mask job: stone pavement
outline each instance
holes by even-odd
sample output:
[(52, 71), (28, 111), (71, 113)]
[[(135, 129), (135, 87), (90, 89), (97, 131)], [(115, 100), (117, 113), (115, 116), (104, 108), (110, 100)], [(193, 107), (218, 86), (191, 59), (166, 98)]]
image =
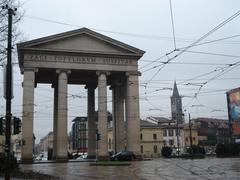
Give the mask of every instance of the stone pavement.
[(104, 180), (104, 179), (109, 180), (158, 180), (162, 179), (165, 180), (191, 180), (195, 179), (204, 180), (211, 180), (215, 179), (220, 180), (240, 180), (240, 158), (207, 158), (203, 159), (193, 160), (171, 159), (156, 159), (149, 161), (140, 161), (134, 162), (129, 166), (89, 166), (89, 162), (61, 163), (38, 164), (28, 165), (21, 165), (22, 170), (32, 170), (55, 176), (65, 180), (93, 180), (97, 179)]

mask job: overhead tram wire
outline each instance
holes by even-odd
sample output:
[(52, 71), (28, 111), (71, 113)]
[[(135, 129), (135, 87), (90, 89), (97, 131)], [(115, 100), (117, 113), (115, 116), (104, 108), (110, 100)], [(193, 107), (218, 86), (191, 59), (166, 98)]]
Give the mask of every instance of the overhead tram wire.
[[(186, 62), (170, 62), (169, 64), (186, 65), (202, 65), (209, 66), (224, 65), (229, 65), (231, 64), (221, 63), (200, 63)], [(163, 63), (165, 62), (161, 62), (159, 63)]]
[[(240, 56), (224, 54), (216, 53), (205, 52), (197, 51), (184, 51), (190, 53), (194, 53), (210, 55), (220, 56), (229, 57), (240, 57)], [(197, 44), (194, 46), (193, 47), (206, 44), (212, 43), (216, 42), (221, 41), (232, 38), (239, 37), (240, 35), (235, 35), (233, 36), (227, 37), (219, 39), (208, 41), (201, 43)], [(167, 54), (164, 55), (154, 60), (147, 60), (141, 59), (142, 62), (151, 62), (147, 64), (142, 67), (139, 68), (140, 70), (147, 67), (152, 64), (165, 57)], [(156, 66), (153, 67), (148, 69), (144, 71), (143, 72), (143, 73), (156, 68), (158, 67)], [(178, 51), (185, 49), (187, 47), (182, 47), (184, 48), (179, 48), (175, 50)], [(159, 62), (162, 63), (166, 63), (164, 62)], [(171, 63), (173, 64), (172, 61)]]
[[(108, 33), (122, 35), (134, 37), (144, 38), (149, 39), (157, 40), (172, 41), (172, 39), (170, 37), (164, 36), (149, 35), (143, 34), (139, 34), (123, 32), (114, 31), (101, 29), (93, 28), (88, 28), (95, 31), (98, 31)], [(68, 26), (78, 28), (82, 28), (83, 26), (78, 25), (54, 20), (49, 19), (35, 16), (29, 15), (25, 15), (25, 17), (32, 19), (38, 20), (51, 23), (55, 23), (56, 24)], [(181, 41), (190, 41), (193, 39), (178, 38), (180, 42)]]
[[(197, 78), (209, 75), (218, 71), (222, 71), (213, 77), (202, 83), (198, 83), (198, 86), (200, 86), (197, 92), (196, 94), (195, 92), (195, 97), (193, 99), (198, 95), (203, 87), (204, 86), (211, 81), (214, 80), (219, 77), (226, 73), (240, 65), (240, 61), (237, 62), (232, 64), (228, 64), (227, 66), (220, 68), (217, 69), (217, 68), (212, 71), (202, 74), (190, 79), (184, 81), (179, 83), (179, 84), (183, 84), (185, 82), (195, 80), (200, 80)], [(152, 79), (151, 79), (145, 83), (145, 85), (144, 86), (146, 90), (146, 88), (150, 80), (151, 81), (153, 79), (160, 70), (158, 71), (153, 75)], [(192, 85), (192, 83), (188, 83), (185, 85)], [(147, 95), (148, 94), (145, 89), (145, 95)], [(231, 67), (233, 68), (231, 69), (229, 69), (227, 68)], [(228, 69), (228, 70), (227, 72), (226, 69)], [(233, 67), (231, 66), (235, 66)]]
[(184, 49), (182, 50), (178, 53), (172, 57), (167, 60), (163, 65), (163, 66), (159, 68), (159, 69), (149, 80), (146, 84), (146, 85), (154, 79), (157, 75), (166, 65), (179, 56), (192, 47), (210, 35), (225, 25), (229, 22), (231, 21), (240, 15), (240, 10), (238, 11), (228, 18), (222, 22), (214, 28), (207, 33), (205, 34), (197, 40), (192, 43)]
[(180, 50), (180, 52), (173, 57), (169, 59), (166, 63), (170, 62), (171, 61), (182, 54), (195, 45), (210, 35), (225, 25), (240, 15), (240, 10), (238, 11), (234, 14), (222, 22), (214, 28), (204, 35), (197, 40), (192, 43), (188, 46), (182, 50)]
[[(146, 65), (144, 65), (144, 66), (139, 68), (139, 70), (140, 70), (147, 67), (152, 64), (160, 60), (160, 59), (164, 59), (162, 58), (166, 57), (166, 54), (162, 55), (161, 57), (157, 58)], [(142, 72), (146, 72), (146, 70), (144, 71)], [(149, 70), (147, 70), (147, 71), (148, 71)]]
[[(140, 70), (154, 63), (155, 62), (156, 62), (162, 58), (164, 58), (166, 56), (168, 57), (169, 54), (175, 52), (176, 48), (176, 42), (175, 31), (174, 22), (173, 15), (172, 4), (171, 0), (169, 0), (170, 8), (171, 19), (172, 27), (173, 38), (174, 46), (174, 50), (169, 53), (166, 53), (168, 54), (162, 56), (159, 58), (158, 58), (154, 61), (148, 64), (143, 67), (140, 68)], [(165, 65), (163, 63), (163, 66), (158, 69), (158, 70), (152, 77), (149, 81), (149, 82), (160, 72), (162, 68), (164, 68)], [(152, 69), (148, 69), (148, 70), (143, 71), (143, 73), (148, 71)]]
[(173, 38), (174, 44), (174, 50), (176, 50), (176, 43), (175, 30), (174, 24), (173, 13), (172, 3), (171, 0), (169, 0), (170, 8), (171, 19), (172, 27)]
[[(138, 34), (132, 33), (122, 32), (107, 30), (100, 29), (94, 28), (88, 28), (97, 31), (105, 32), (107, 33), (123, 35), (128, 36), (143, 38), (156, 40), (173, 41), (173, 39), (167, 36), (148, 35), (144, 34)], [(82, 28), (83, 26), (68, 23), (54, 20), (40, 17), (29, 15), (25, 15), (26, 18), (28, 18), (43, 21), (51, 23), (58, 24), (62, 25), (69, 26), (77, 28)], [(185, 38), (175, 38), (179, 41), (184, 42), (189, 42), (197, 39)], [(230, 40), (229, 42), (225, 42), (227, 43), (231, 43)]]
[[(202, 83), (192, 99), (188, 104), (188, 105), (195, 99), (199, 100), (197, 98), (199, 94), (203, 87), (204, 86), (211, 81), (214, 80), (219, 77), (235, 68), (239, 66), (240, 65), (240, 61), (239, 61), (235, 63), (230, 66), (222, 68), (221, 69), (222, 72), (219, 73), (213, 77)], [(215, 70), (217, 71), (216, 68)], [(210, 72), (211, 73), (214, 71)], [(228, 69), (229, 68), (231, 69)], [(228, 70), (225, 70), (226, 69)]]
[(236, 55), (232, 55), (219, 53), (204, 52), (200, 51), (185, 51), (185, 52), (198, 54), (209, 55), (216, 56), (220, 56), (232, 58), (240, 58), (240, 56)]
[(222, 22), (214, 28), (207, 33), (205, 34), (197, 40), (192, 43), (188, 46), (186, 47), (182, 50), (180, 50), (180, 52), (176, 55), (168, 60), (169, 63), (171, 61), (182, 54), (186, 51), (191, 48), (198, 43), (213, 33), (225, 25), (229, 22), (231, 21), (240, 15), (240, 10), (238, 11), (228, 18)]
[[(164, 57), (166, 56), (168, 59), (168, 55), (169, 55), (174, 52), (176, 51), (176, 43), (175, 30), (173, 16), (172, 4), (171, 0), (169, 0), (170, 8), (171, 19), (172, 27), (173, 38), (174, 44), (174, 50), (169, 53), (165, 54), (167, 55), (163, 56)], [(164, 64), (163, 62), (162, 67), (161, 66), (158, 70), (146, 84), (146, 87), (148, 83), (152, 81), (150, 80), (153, 80), (157, 75), (165, 66), (166, 64)], [(145, 70), (144, 72), (146, 72)]]
[[(183, 84), (190, 81), (197, 80), (201, 80), (199, 79), (198, 78), (206, 76), (214, 73), (218, 71), (224, 71), (224, 69), (231, 67), (231, 66), (239, 64), (239, 60), (238, 62), (232, 64), (228, 64), (227, 66), (221, 68), (217, 68), (209, 72), (199, 75), (198, 75), (194, 77), (183, 81), (178, 83), (179, 84)], [(190, 85), (190, 83), (185, 84), (188, 85)], [(207, 80), (209, 80), (208, 78)]]
[[(217, 42), (222, 41), (228, 39), (237, 38), (235, 37), (240, 37), (240, 35), (235, 35), (231, 36), (223, 38), (212, 40), (201, 43), (195, 44), (194, 47), (197, 46), (208, 44)], [(181, 50), (187, 48), (185, 47), (181, 48), (178, 48), (178, 50)]]
[(201, 41), (216, 31), (225, 25), (229, 22), (231, 21), (240, 15), (240, 10), (238, 11), (234, 14), (222, 22), (214, 28), (200, 38), (194, 42), (189, 46), (184, 49), (183, 51), (185, 51), (197, 44), (197, 43)]
[(72, 24), (58, 21), (48, 19), (40, 17), (33, 16), (29, 15), (25, 15), (25, 17), (38, 20), (47, 22), (52, 23), (63, 25), (70, 26), (76, 28), (82, 28), (82, 26)]

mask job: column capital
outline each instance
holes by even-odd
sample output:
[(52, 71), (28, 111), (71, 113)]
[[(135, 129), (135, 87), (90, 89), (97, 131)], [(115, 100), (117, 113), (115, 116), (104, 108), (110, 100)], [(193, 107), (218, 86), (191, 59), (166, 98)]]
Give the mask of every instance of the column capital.
[(108, 76), (110, 75), (110, 72), (108, 71), (96, 71), (96, 75), (98, 75), (98, 76), (102, 74), (106, 74), (104, 75)]
[(134, 75), (137, 76), (141, 76), (141, 72), (137, 71), (128, 71), (130, 72), (126, 72), (125, 75), (128, 76)]
[(62, 72), (63, 72), (67, 73), (67, 75), (71, 74), (71, 70), (67, 69), (56, 69), (56, 73), (59, 74)]
[(24, 73), (24, 71), (32, 71), (36, 73), (37, 73), (39, 69), (37, 68), (22, 68), (21, 71), (21, 73)]

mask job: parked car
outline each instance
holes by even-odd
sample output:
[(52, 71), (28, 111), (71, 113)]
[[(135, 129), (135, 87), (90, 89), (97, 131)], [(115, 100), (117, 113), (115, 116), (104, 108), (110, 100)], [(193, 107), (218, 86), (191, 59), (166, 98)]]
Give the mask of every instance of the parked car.
[(114, 160), (123, 161), (130, 161), (136, 159), (136, 158), (135, 154), (131, 151), (122, 151), (118, 153), (110, 157), (112, 158), (110, 158), (113, 162)]

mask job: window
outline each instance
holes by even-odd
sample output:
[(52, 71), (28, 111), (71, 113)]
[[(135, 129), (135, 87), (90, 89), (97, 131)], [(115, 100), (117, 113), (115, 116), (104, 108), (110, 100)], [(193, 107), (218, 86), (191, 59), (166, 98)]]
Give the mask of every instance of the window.
[(167, 145), (166, 140), (163, 140), (163, 145), (166, 146)]
[(163, 134), (163, 136), (167, 136), (167, 129), (164, 129)]
[(177, 104), (180, 105), (181, 103), (181, 99), (177, 99)]
[(155, 154), (156, 152), (157, 154), (157, 145), (154, 145), (153, 149)]
[(193, 141), (195, 141), (195, 137), (193, 137)]
[(188, 137), (187, 138), (186, 136), (185, 141), (188, 141)]
[(169, 144), (170, 146), (174, 145), (174, 140), (172, 139), (169, 140)]
[(156, 140), (157, 138), (157, 134), (153, 134), (153, 139)]
[(143, 145), (141, 145), (141, 153), (143, 153)]
[(140, 140), (144, 139), (143, 138), (142, 132), (140, 135)]
[(168, 130), (169, 136), (173, 136), (173, 129), (170, 129)]
[(113, 148), (111, 147), (112, 143), (110, 138), (108, 144), (109, 145), (109, 149)]

